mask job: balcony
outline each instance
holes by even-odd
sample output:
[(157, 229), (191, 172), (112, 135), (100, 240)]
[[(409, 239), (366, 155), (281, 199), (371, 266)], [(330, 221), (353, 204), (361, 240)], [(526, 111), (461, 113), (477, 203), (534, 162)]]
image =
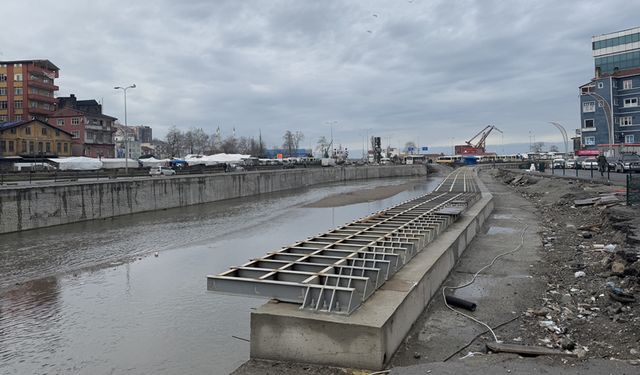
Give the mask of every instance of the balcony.
[(50, 115), (55, 111), (51, 110), (48, 110), (48, 109), (33, 107), (35, 108), (25, 108), (24, 111), (33, 114), (37, 114)]
[(38, 80), (29, 78), (28, 83), (28, 85), (35, 87), (41, 88), (47, 90), (54, 91), (58, 91), (59, 87), (55, 85), (50, 83), (46, 83)]
[(52, 79), (57, 78), (58, 76), (57, 72), (52, 71), (48, 69), (46, 69), (36, 65), (29, 65), (28, 69), (28, 73), (32, 73), (46, 77)]
[(46, 96), (44, 95), (29, 93), (27, 97), (31, 100), (48, 103), (55, 104), (57, 100), (53, 97)]

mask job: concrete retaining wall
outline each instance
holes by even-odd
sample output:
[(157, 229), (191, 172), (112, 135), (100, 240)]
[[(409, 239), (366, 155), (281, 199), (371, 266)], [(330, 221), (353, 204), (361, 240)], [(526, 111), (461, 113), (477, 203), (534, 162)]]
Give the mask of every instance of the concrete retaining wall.
[(383, 166), (332, 168), (320, 168), (220, 174), (164, 178), (148, 178), (131, 181), (107, 181), (27, 187), (18, 187), (11, 189), (0, 189), (0, 233), (4, 233), (116, 216), (155, 210), (180, 207), (222, 200), (304, 187), (321, 184), (353, 180), (392, 177), (419, 176), (426, 174), (425, 165), (410, 165), (408, 166)]

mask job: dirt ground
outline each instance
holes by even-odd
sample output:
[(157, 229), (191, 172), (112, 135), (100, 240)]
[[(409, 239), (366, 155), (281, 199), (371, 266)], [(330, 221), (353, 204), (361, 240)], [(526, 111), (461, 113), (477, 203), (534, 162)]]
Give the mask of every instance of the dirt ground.
[(390, 197), (421, 184), (424, 184), (424, 179), (421, 179), (401, 184), (392, 185), (360, 190), (344, 193), (332, 195), (307, 205), (303, 207), (323, 208), (332, 207), (336, 207), (374, 201)]
[[(491, 171), (494, 176), (535, 205), (541, 222), (541, 239), (543, 244), (542, 261), (532, 270), (535, 277), (546, 281), (546, 286), (540, 305), (531, 305), (523, 318), (524, 330), (521, 334), (523, 341), (553, 348), (571, 350), (581, 358), (601, 358), (637, 361), (640, 357), (640, 311), (636, 300), (640, 297), (640, 269), (638, 239), (640, 224), (638, 210), (624, 206), (624, 192), (620, 187), (523, 175), (500, 171)], [(591, 205), (589, 200), (600, 199)]]

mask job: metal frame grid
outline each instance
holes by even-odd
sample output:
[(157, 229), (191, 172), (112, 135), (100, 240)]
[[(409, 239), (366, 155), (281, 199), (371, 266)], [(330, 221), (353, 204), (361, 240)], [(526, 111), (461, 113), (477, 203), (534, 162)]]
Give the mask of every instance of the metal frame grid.
[(477, 185), (470, 169), (462, 168), (448, 175), (433, 192), (371, 215), (325, 233), (294, 244), (256, 259), (215, 276), (207, 276), (207, 290), (215, 292), (273, 298), (281, 301), (301, 304), (302, 309), (349, 315), (354, 311), (391, 277), (440, 233), (456, 220), (459, 215), (480, 197)]

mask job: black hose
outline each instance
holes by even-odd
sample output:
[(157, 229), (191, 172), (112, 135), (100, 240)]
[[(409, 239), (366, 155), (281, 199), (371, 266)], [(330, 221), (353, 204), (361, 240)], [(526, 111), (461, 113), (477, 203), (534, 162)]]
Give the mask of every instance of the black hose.
[(465, 309), (471, 311), (475, 311), (477, 306), (476, 303), (464, 300), (453, 296), (448, 295), (446, 296), (445, 296), (447, 304), (457, 307)]

